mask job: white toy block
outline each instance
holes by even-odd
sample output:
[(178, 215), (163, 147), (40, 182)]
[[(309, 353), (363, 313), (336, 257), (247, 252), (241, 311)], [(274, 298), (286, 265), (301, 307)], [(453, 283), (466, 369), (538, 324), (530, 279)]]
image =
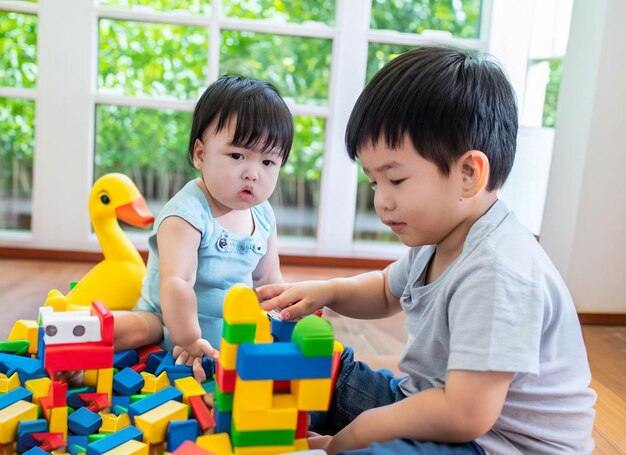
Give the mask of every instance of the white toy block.
[(97, 342), (102, 341), (100, 319), (96, 315), (91, 315), (89, 311), (55, 312), (50, 306), (42, 306), (39, 312), (39, 321), (44, 330), (44, 343), (50, 345), (59, 344), (76, 343)]

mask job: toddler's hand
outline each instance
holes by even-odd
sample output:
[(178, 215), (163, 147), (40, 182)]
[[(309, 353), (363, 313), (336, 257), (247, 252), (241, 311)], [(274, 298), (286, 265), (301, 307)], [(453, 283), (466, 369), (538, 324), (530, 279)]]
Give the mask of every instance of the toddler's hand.
[(206, 379), (206, 375), (202, 363), (202, 359), (203, 355), (215, 360), (219, 357), (219, 352), (213, 348), (209, 342), (203, 339), (197, 339), (196, 341), (184, 346), (175, 346), (173, 350), (173, 356), (176, 360), (175, 364), (191, 366), (193, 373), (195, 379), (200, 382)]
[(289, 284), (285, 283), (281, 284), (275, 284), (262, 286), (256, 289), (257, 295), (261, 303), (262, 308), (267, 311), (276, 310), (280, 310), (280, 319), (294, 321), (299, 319), (308, 314), (312, 314), (321, 309), (332, 301), (332, 289), (327, 281), (308, 281), (299, 283)]

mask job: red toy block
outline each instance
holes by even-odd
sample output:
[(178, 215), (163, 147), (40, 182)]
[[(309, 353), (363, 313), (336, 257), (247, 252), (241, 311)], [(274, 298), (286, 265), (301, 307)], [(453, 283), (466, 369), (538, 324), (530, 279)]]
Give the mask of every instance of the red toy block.
[(201, 448), (191, 441), (188, 440), (178, 447), (171, 455), (214, 455), (214, 453), (204, 450), (206, 449)]
[(213, 416), (204, 401), (203, 397), (201, 395), (189, 396), (189, 403), (193, 412), (194, 416), (198, 422), (201, 429), (204, 432), (209, 429), (215, 428), (215, 421)]
[(235, 388), (236, 376), (236, 370), (229, 370), (223, 369), (219, 360), (216, 364), (215, 380), (218, 386), (220, 391), (226, 393), (233, 393)]
[(57, 432), (42, 432), (40, 433), (30, 433), (31, 436), (38, 445), (39, 443), (39, 448), (47, 452), (50, 452), (59, 448), (63, 447), (67, 445), (63, 433)]
[(306, 438), (308, 434), (308, 411), (298, 411), (295, 438), (298, 439), (302, 438)]
[(147, 364), (147, 361), (150, 354), (163, 351), (163, 349), (156, 345), (152, 344), (153, 345), (147, 345), (140, 348), (136, 350), (139, 358), (138, 364)]
[(103, 409), (107, 408), (111, 406), (111, 402), (108, 398), (108, 394), (104, 393), (82, 393), (78, 394), (78, 398), (86, 404), (88, 409), (94, 412), (98, 412)]
[(129, 367), (134, 371), (138, 373), (140, 373), (145, 370), (146, 366), (146, 364), (144, 363), (139, 363), (139, 364)]
[(280, 392), (284, 392), (289, 393), (291, 389), (291, 381), (289, 380), (276, 380), (278, 381), (273, 381), (273, 392), (275, 393)]
[(99, 342), (91, 342), (87, 343), (81, 343), (50, 345), (46, 346), (44, 356), (44, 366), (52, 378), (55, 372), (73, 370), (90, 370), (111, 368), (113, 364), (113, 359), (114, 351), (112, 345), (104, 345)]
[(102, 302), (98, 301), (93, 301), (91, 310), (90, 314), (97, 316), (100, 320), (101, 324), (101, 336), (102, 340), (101, 343), (107, 345), (113, 345), (114, 333), (114, 326), (113, 328), (114, 321), (113, 316), (110, 311)]
[(54, 408), (64, 407), (67, 406), (66, 400), (68, 385), (66, 382), (56, 381), (51, 382), (48, 395), (38, 399), (45, 416), (49, 415), (49, 411)]

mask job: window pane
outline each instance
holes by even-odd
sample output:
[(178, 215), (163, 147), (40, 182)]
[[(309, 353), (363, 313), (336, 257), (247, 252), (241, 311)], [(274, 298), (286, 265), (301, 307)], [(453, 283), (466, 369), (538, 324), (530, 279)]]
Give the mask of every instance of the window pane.
[(96, 131), (95, 178), (110, 172), (120, 172), (129, 176), (146, 199), (155, 216), (166, 201), (174, 195), (189, 180), (197, 175), (195, 170), (189, 163), (187, 157), (187, 148), (192, 114), (188, 112), (179, 112), (162, 109), (156, 110), (140, 108), (100, 105), (96, 106)]
[(234, 31), (222, 31), (220, 74), (236, 74), (269, 81), (277, 87), (283, 97), (302, 104), (323, 105), (327, 102), (332, 40), (293, 37)]
[(546, 92), (543, 116), (543, 122), (542, 126), (546, 127), (555, 128), (556, 126), (556, 115), (562, 68), (563, 59), (561, 58), (549, 59), (550, 72), (549, 81), (546, 87)]
[(31, 214), (34, 136), (34, 119), (35, 103), (30, 100), (0, 98), (0, 163), (3, 163), (0, 167), (0, 229), (8, 229), (31, 230)]
[(208, 31), (201, 27), (181, 26), (100, 19), (99, 24), (99, 65), (98, 86), (102, 92), (127, 95), (168, 96), (180, 99), (196, 99), (204, 88), (208, 70)]
[(371, 43), (368, 48), (368, 58), (366, 78), (366, 83), (388, 62), (392, 60), (399, 55), (414, 48), (413, 46), (384, 44)]
[(329, 25), (333, 25), (335, 12), (335, 0), (223, 0), (222, 5), (223, 11), (226, 16), (239, 18), (254, 19), (268, 19), (279, 21), (294, 23), (302, 23), (311, 21), (324, 23)]
[(31, 88), (36, 87), (37, 71), (36, 61), (37, 23), (37, 16), (10, 12), (0, 12), (0, 52), (2, 64), (0, 66), (0, 86)]
[(454, 36), (465, 38), (479, 38), (481, 0), (372, 0), (372, 6), (371, 29), (386, 29), (409, 33), (421, 33), (425, 30), (435, 30), (448, 31)]
[(100, 4), (104, 6), (118, 7), (136, 9), (147, 9), (159, 12), (179, 12), (188, 13), (196, 15), (201, 14), (205, 15), (209, 14), (210, 8), (210, 0), (100, 0)]
[(288, 160), (281, 172), (277, 188), (270, 200), (276, 213), (279, 236), (315, 237), (317, 226), (317, 208), (319, 199), (320, 181), (323, 160), (325, 128), (325, 119), (314, 117), (296, 116), (294, 120), (295, 128), (295, 135), (293, 147)]

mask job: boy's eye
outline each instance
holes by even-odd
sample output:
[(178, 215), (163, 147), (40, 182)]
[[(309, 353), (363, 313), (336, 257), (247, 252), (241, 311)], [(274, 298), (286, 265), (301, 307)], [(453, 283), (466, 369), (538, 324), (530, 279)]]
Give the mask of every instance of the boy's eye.
[(264, 166), (271, 167), (275, 165), (276, 163), (274, 161), (267, 159), (265, 160), (263, 160), (262, 163)]
[(402, 178), (404, 179), (390, 180), (390, 182), (391, 184), (395, 186), (399, 185), (406, 180), (406, 178)]
[(373, 190), (377, 189), (376, 188), (376, 183), (375, 181), (371, 181), (369, 182), (372, 189)]
[(240, 160), (244, 158), (243, 154), (239, 153), (231, 153), (230, 155), (233, 159), (238, 160)]

